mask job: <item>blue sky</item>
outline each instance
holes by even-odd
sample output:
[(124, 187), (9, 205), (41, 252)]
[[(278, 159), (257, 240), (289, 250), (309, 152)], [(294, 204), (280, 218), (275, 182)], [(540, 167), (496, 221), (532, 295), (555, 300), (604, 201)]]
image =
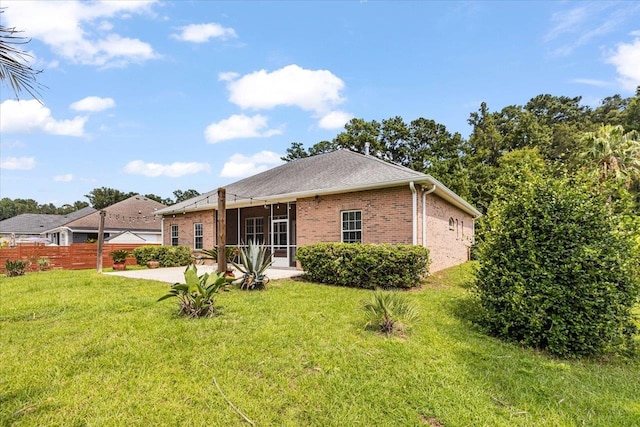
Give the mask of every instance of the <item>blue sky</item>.
[(210, 1), (104, 2), (22, 1), (0, 0), (2, 25), (20, 29), (33, 40), (26, 47), (41, 75), (43, 105), (26, 97), (18, 102), (7, 86), (2, 84), (0, 99), (0, 197), (29, 198), (59, 206), (79, 200), (93, 188), (106, 187), (170, 197), (175, 189), (205, 192), (277, 165), (292, 141), (301, 142), (306, 146), (335, 137), (351, 117), (378, 121), (400, 115), (407, 122), (422, 117), (434, 120), (467, 137), (471, 130), (466, 121), (483, 100), (493, 111), (512, 104), (522, 105), (538, 94), (548, 93), (559, 96), (583, 96), (583, 104), (594, 106), (609, 95), (633, 96), (640, 81), (640, 2), (353, 2), (216, 2)]

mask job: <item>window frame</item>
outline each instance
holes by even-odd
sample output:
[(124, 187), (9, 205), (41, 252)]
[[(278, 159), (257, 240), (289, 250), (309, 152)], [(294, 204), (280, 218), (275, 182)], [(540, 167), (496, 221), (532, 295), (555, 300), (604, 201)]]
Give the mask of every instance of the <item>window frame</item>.
[[(341, 211), (341, 243), (362, 243), (363, 241), (362, 234), (363, 236), (363, 227), (362, 210), (355, 209), (353, 210), (349, 210)], [(344, 238), (348, 233), (353, 233), (355, 237)], [(345, 224), (352, 224), (355, 226), (353, 228), (349, 227), (345, 228)], [(355, 219), (349, 218), (349, 214), (353, 214), (352, 213), (356, 215)], [(357, 227), (359, 222), (359, 228)]]
[[(197, 250), (201, 250), (203, 249), (204, 231), (203, 223), (199, 222), (198, 223), (194, 223), (194, 249)], [(198, 233), (198, 228), (199, 230), (200, 233)]]
[(178, 224), (171, 224), (170, 227), (170, 236), (171, 246), (178, 246), (179, 244), (179, 228)]

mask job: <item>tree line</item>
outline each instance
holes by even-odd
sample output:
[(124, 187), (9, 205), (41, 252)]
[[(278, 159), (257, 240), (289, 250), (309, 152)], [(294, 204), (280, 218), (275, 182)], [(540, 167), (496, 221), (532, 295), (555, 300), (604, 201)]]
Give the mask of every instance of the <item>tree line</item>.
[(496, 186), (506, 169), (503, 164), (506, 154), (534, 150), (543, 168), (553, 176), (566, 176), (589, 172), (595, 173), (600, 181), (606, 181), (629, 193), (635, 201), (635, 209), (640, 214), (640, 86), (635, 97), (624, 98), (617, 94), (606, 98), (595, 109), (581, 104), (582, 97), (569, 97), (544, 94), (536, 96), (523, 105), (510, 105), (492, 112), (484, 101), (478, 110), (471, 113), (468, 122), (473, 128), (468, 139), (447, 130), (445, 125), (421, 117), (408, 123), (400, 116), (379, 121), (354, 118), (345, 125), (345, 130), (330, 141), (321, 141), (307, 148), (300, 142), (293, 142), (282, 159), (288, 161), (340, 149), (347, 149), (364, 154), (367, 144), (370, 154), (383, 160), (429, 174), (477, 207), (485, 214), (496, 192)]
[[(84, 196), (90, 201), (88, 202), (78, 200), (71, 204), (64, 204), (60, 206), (56, 206), (51, 203), (41, 204), (32, 199), (23, 199), (19, 198), (15, 199), (5, 198), (0, 199), (0, 220), (2, 220), (26, 213), (51, 214), (58, 214), (65, 215), (83, 208), (90, 206), (96, 209), (100, 209), (104, 208), (138, 194), (140, 194), (135, 192), (123, 192), (113, 188), (101, 187), (92, 190)], [(144, 194), (143, 196), (169, 206), (178, 203), (196, 196), (201, 193), (193, 189), (184, 190), (178, 190), (173, 191), (173, 197), (164, 198), (154, 194)]]

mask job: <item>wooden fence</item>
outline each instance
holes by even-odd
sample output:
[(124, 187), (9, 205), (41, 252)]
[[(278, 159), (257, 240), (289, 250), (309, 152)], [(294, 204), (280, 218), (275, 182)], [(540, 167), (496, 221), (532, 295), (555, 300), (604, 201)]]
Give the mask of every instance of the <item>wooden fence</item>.
[[(10, 248), (6, 248), (0, 249), (0, 273), (5, 273), (5, 261), (8, 259), (13, 260), (20, 259), (24, 261), (31, 261), (29, 271), (38, 271), (38, 259), (46, 257), (50, 262), (49, 269), (65, 269), (69, 270), (88, 269), (95, 269), (97, 265), (97, 244), (85, 243), (80, 243), (67, 246), (47, 246), (39, 244), (25, 244)], [(105, 268), (112, 266), (113, 262), (109, 254), (112, 250), (125, 249), (131, 251), (137, 247), (146, 245), (134, 244), (111, 244), (105, 243), (103, 247), (102, 263)], [(131, 255), (126, 261), (126, 265), (135, 265), (137, 260)]]

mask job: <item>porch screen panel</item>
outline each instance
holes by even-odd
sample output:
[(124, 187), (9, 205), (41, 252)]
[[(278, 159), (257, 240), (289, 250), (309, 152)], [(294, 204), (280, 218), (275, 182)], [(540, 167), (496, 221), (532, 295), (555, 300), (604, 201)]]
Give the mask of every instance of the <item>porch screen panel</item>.
[(252, 241), (255, 243), (264, 243), (264, 219), (261, 217), (257, 217), (255, 218), (247, 218), (245, 222), (245, 243)]

